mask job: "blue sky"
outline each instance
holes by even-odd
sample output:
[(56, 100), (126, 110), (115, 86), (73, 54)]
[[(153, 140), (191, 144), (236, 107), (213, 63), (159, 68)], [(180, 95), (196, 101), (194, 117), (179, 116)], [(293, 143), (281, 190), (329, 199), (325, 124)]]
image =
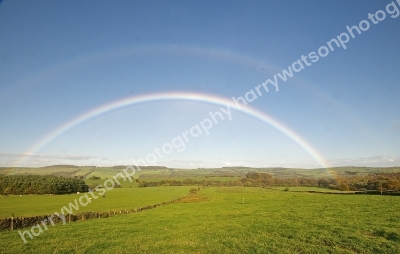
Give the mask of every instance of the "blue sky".
[[(303, 69), (284, 82), (280, 80), (278, 93), (270, 83), (270, 91), (249, 104), (297, 133), (321, 155), (328, 165), (400, 166), (400, 103), (398, 99), (400, 76), (400, 34), (399, 1), (185, 1), (100, 1), (84, 3), (80, 1), (5, 1), (0, 4), (0, 166), (41, 166), (55, 164), (96, 165), (100, 166), (129, 164), (154, 152), (154, 147), (161, 147), (208, 117), (209, 113), (219, 111), (222, 105), (185, 100), (152, 101), (117, 109), (88, 120), (61, 134), (39, 149), (33, 149), (48, 134), (84, 113), (103, 105), (126, 98), (147, 94), (172, 92), (205, 93), (228, 99), (245, 95), (249, 91), (290, 66), (303, 55), (307, 56), (344, 32), (348, 33), (346, 26), (359, 26), (360, 21), (367, 20), (370, 27), (347, 42), (346, 49), (337, 46), (325, 56)], [(191, 138), (182, 151), (176, 149), (153, 164), (173, 167), (216, 167), (232, 165), (266, 167), (275, 166), (298, 167), (320, 167), (319, 163), (300, 146), (280, 130), (248, 114), (233, 110), (231, 121), (224, 121), (210, 128), (210, 134)], [(367, 18), (369, 13), (378, 16), (379, 21)]]

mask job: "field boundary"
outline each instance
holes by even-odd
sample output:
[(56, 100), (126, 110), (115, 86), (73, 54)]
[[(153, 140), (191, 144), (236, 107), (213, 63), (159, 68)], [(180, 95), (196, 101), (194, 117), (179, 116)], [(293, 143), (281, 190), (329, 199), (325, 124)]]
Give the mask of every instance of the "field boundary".
[[(163, 206), (178, 202), (188, 198), (194, 194), (188, 194), (188, 195), (174, 199), (169, 201), (165, 201), (160, 203), (149, 205), (141, 207), (136, 207), (129, 209), (125, 209), (117, 211), (113, 210), (109, 210), (108, 212), (86, 212), (74, 214), (65, 214), (65, 221), (69, 223), (79, 221), (93, 219), (107, 218), (125, 214), (140, 212), (141, 211), (153, 209), (160, 206)], [(46, 219), (52, 216), (52, 221), (55, 223), (60, 223), (64, 220), (57, 216), (43, 215), (38, 216), (26, 217), (18, 217), (14, 218), (12, 217), (0, 219), (0, 231), (12, 231), (16, 229), (21, 229), (26, 228), (45, 223), (45, 225), (49, 225), (51, 223)]]
[(381, 192), (376, 190), (362, 191), (328, 191), (308, 190), (282, 190), (274, 188), (270, 189), (273, 190), (283, 192), (305, 193), (325, 194), (338, 195), (377, 195), (396, 196), (400, 196), (400, 192), (394, 191), (385, 191)]

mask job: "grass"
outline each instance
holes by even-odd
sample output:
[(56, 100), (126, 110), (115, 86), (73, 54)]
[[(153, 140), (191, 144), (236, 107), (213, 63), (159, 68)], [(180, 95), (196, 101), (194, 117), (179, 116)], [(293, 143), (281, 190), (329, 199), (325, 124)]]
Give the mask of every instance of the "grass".
[(182, 202), (145, 211), (116, 217), (78, 222), (65, 225), (59, 224), (24, 244), (16, 232), (1, 232), (0, 237), (0, 253), (397, 253), (400, 249), (400, 204), (398, 197), (357, 195), (328, 195), (293, 192), (283, 192), (259, 188), (244, 188), (245, 204), (242, 204), (242, 188), (228, 187), (224, 188), (204, 188), (197, 196), (187, 199)]
[[(139, 184), (134, 181), (130, 182), (129, 180), (125, 180), (125, 182), (123, 179), (119, 178), (119, 182), (122, 188), (136, 188), (138, 185)], [(86, 179), (84, 180), (87, 185), (90, 186), (95, 185), (93, 186), (97, 186), (99, 185), (103, 186), (103, 185), (106, 180), (105, 178), (103, 179), (98, 180)], [(108, 179), (112, 179), (114, 178), (110, 178)]]
[(0, 174), (12, 175), (19, 174), (29, 174), (42, 175), (57, 174), (62, 173), (73, 176), (77, 176), (84, 175), (88, 173), (94, 169), (94, 167), (92, 166), (49, 166), (47, 167), (37, 167), (39, 168), (31, 167), (0, 167)]
[(342, 191), (338, 191), (338, 190), (324, 188), (314, 187), (306, 187), (302, 186), (294, 187), (287, 187), (280, 186), (276, 187), (273, 187), (273, 189), (280, 190), (284, 190), (287, 188), (290, 190), (288, 191), (299, 192), (304, 191), (304, 192), (308, 191), (325, 192), (333, 192), (342, 193)]
[[(110, 180), (114, 176), (119, 172), (123, 172), (123, 169), (107, 168), (102, 168), (98, 167), (90, 174), (85, 178), (89, 178), (92, 176), (98, 176), (102, 178), (103, 183), (106, 178), (110, 178)], [(137, 177), (136, 175), (135, 178)]]
[(151, 182), (158, 182), (164, 180), (170, 180), (183, 181), (187, 179), (190, 179), (194, 181), (201, 181), (205, 180), (212, 181), (222, 181), (220, 182), (236, 181), (242, 179), (238, 177), (204, 177), (198, 176), (200, 177), (195, 176), (197, 177), (174, 177), (146, 178), (139, 178), (140, 181)]
[[(158, 203), (170, 200), (187, 195), (192, 187), (188, 186), (176, 186), (172, 187), (137, 188), (116, 188), (107, 192), (105, 199), (101, 196), (96, 199), (93, 199), (91, 203), (86, 206), (80, 208), (78, 212), (93, 211), (108, 211), (113, 209), (118, 210), (126, 209)], [(55, 212), (59, 212), (63, 206), (68, 206), (69, 202), (74, 202), (74, 199), (78, 199), (82, 194), (74, 194), (72, 195), (57, 195), (53, 196), (49, 195), (19, 196), (0, 196), (0, 202), (1, 206), (0, 211), (0, 218), (10, 217), (13, 212), (16, 217), (22, 217), (53, 214)]]
[[(237, 176), (242, 176), (250, 171), (257, 172), (267, 172), (272, 174), (276, 177), (310, 177), (319, 178), (326, 177), (331, 178), (338, 175), (341, 176), (348, 176), (354, 174), (360, 174), (362, 175), (374, 173), (389, 173), (400, 172), (400, 167), (387, 167), (383, 168), (371, 167), (341, 167), (308, 169), (296, 168), (218, 168), (196, 169), (175, 169), (171, 168), (167, 169), (161, 168), (144, 168), (140, 171), (136, 171), (135, 178), (141, 178), (140, 175), (148, 175), (145, 177), (150, 177), (154, 174), (154, 178), (162, 177), (169, 178), (171, 177), (184, 179), (189, 178), (195, 178), (204, 177), (212, 175), (220, 177), (224, 180), (230, 180), (225, 178), (226, 174), (233, 174)], [(72, 177), (85, 175), (93, 169), (95, 170), (85, 178), (89, 178), (92, 176), (99, 176), (103, 179), (107, 178), (111, 178), (118, 172), (122, 172), (124, 168), (104, 167), (82, 166), (77, 167), (65, 165), (67, 166), (52, 166), (41, 168), (0, 167), (0, 174), (56, 174), (61, 172), (65, 175), (69, 175)]]

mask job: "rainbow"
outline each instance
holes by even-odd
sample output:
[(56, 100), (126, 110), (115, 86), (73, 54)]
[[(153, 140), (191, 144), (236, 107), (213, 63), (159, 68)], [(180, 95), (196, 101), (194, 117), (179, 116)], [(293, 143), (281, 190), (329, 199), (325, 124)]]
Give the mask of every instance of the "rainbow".
[(143, 103), (158, 101), (179, 100), (197, 101), (219, 105), (228, 106), (233, 109), (251, 116), (273, 127), (285, 135), (297, 144), (313, 158), (322, 168), (328, 168), (322, 156), (303, 138), (293, 130), (277, 120), (263, 112), (249, 106), (241, 106), (239, 109), (236, 104), (230, 99), (214, 95), (201, 93), (187, 92), (166, 92), (162, 93), (157, 93), (147, 94), (124, 98), (113, 102), (102, 105), (84, 113), (60, 126), (38, 141), (30, 150), (26, 158), (34, 154), (58, 137), (69, 130), (89, 120), (112, 111), (125, 107)]

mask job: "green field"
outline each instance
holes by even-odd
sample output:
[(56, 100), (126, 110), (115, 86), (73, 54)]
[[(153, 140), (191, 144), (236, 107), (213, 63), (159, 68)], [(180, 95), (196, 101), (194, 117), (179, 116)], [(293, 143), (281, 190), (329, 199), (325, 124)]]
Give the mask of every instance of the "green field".
[[(220, 188), (212, 187), (203, 189), (200, 193), (182, 203), (177, 203), (150, 210), (110, 218), (82, 221), (64, 225), (58, 224), (24, 245), (17, 232), (0, 232), (0, 253), (398, 253), (400, 249), (400, 197), (386, 196), (354, 195), (329, 195), (281, 191), (259, 188), (240, 188), (232, 187)], [(148, 192), (147, 199), (160, 192), (155, 188), (132, 188), (133, 192), (141, 190)], [(161, 192), (168, 196), (168, 187), (163, 187)], [(38, 207), (40, 204), (25, 205), (25, 210), (30, 206)], [(241, 204), (244, 195), (245, 204)]]
[[(96, 199), (92, 199), (92, 202), (86, 206), (80, 207), (79, 212), (93, 211), (91, 212), (128, 209), (162, 202), (171, 200), (185, 196), (189, 193), (191, 186), (174, 186), (172, 187), (144, 188), (115, 188), (107, 192), (104, 198), (101, 196)], [(69, 202), (72, 202), (84, 194), (73, 194), (71, 195), (40, 195), (6, 196), (0, 196), (0, 202), (1, 206), (0, 211), (0, 218), (11, 217), (12, 213), (17, 217), (22, 217), (53, 214), (55, 211), (60, 213), (60, 209), (64, 206), (68, 206)]]
[[(239, 177), (243, 177), (248, 172), (266, 172), (271, 174), (275, 177), (313, 177), (317, 178), (338, 176), (345, 177), (351, 175), (365, 175), (373, 173), (391, 173), (400, 172), (400, 167), (388, 167), (384, 168), (376, 167), (343, 167), (307, 169), (297, 168), (246, 168), (248, 167), (216, 168), (186, 169), (160, 168), (142, 167), (142, 171), (136, 171), (135, 177), (148, 182), (148, 178), (160, 180), (160, 178), (165, 179), (184, 179), (188, 178), (195, 179), (203, 179), (208, 176), (209, 179), (220, 178), (223, 180), (231, 180), (230, 176)], [(75, 177), (86, 176), (87, 179), (93, 176), (98, 176), (104, 179), (113, 177), (118, 172), (123, 172), (123, 166), (119, 167), (96, 167), (92, 166), (56, 165), (47, 167), (35, 168), (29, 168), (7, 167), (0, 168), (0, 174), (12, 175), (17, 174), (37, 174), (42, 175), (53, 174), (60, 175), (60, 173), (66, 176)]]
[(271, 188), (275, 190), (280, 190), (282, 191), (286, 189), (289, 189), (289, 191), (294, 192), (308, 192), (312, 191), (319, 192), (325, 192), (344, 193), (354, 193), (351, 191), (340, 191), (332, 189), (323, 188), (315, 187), (306, 187), (302, 186), (294, 187), (288, 187), (279, 186)]

